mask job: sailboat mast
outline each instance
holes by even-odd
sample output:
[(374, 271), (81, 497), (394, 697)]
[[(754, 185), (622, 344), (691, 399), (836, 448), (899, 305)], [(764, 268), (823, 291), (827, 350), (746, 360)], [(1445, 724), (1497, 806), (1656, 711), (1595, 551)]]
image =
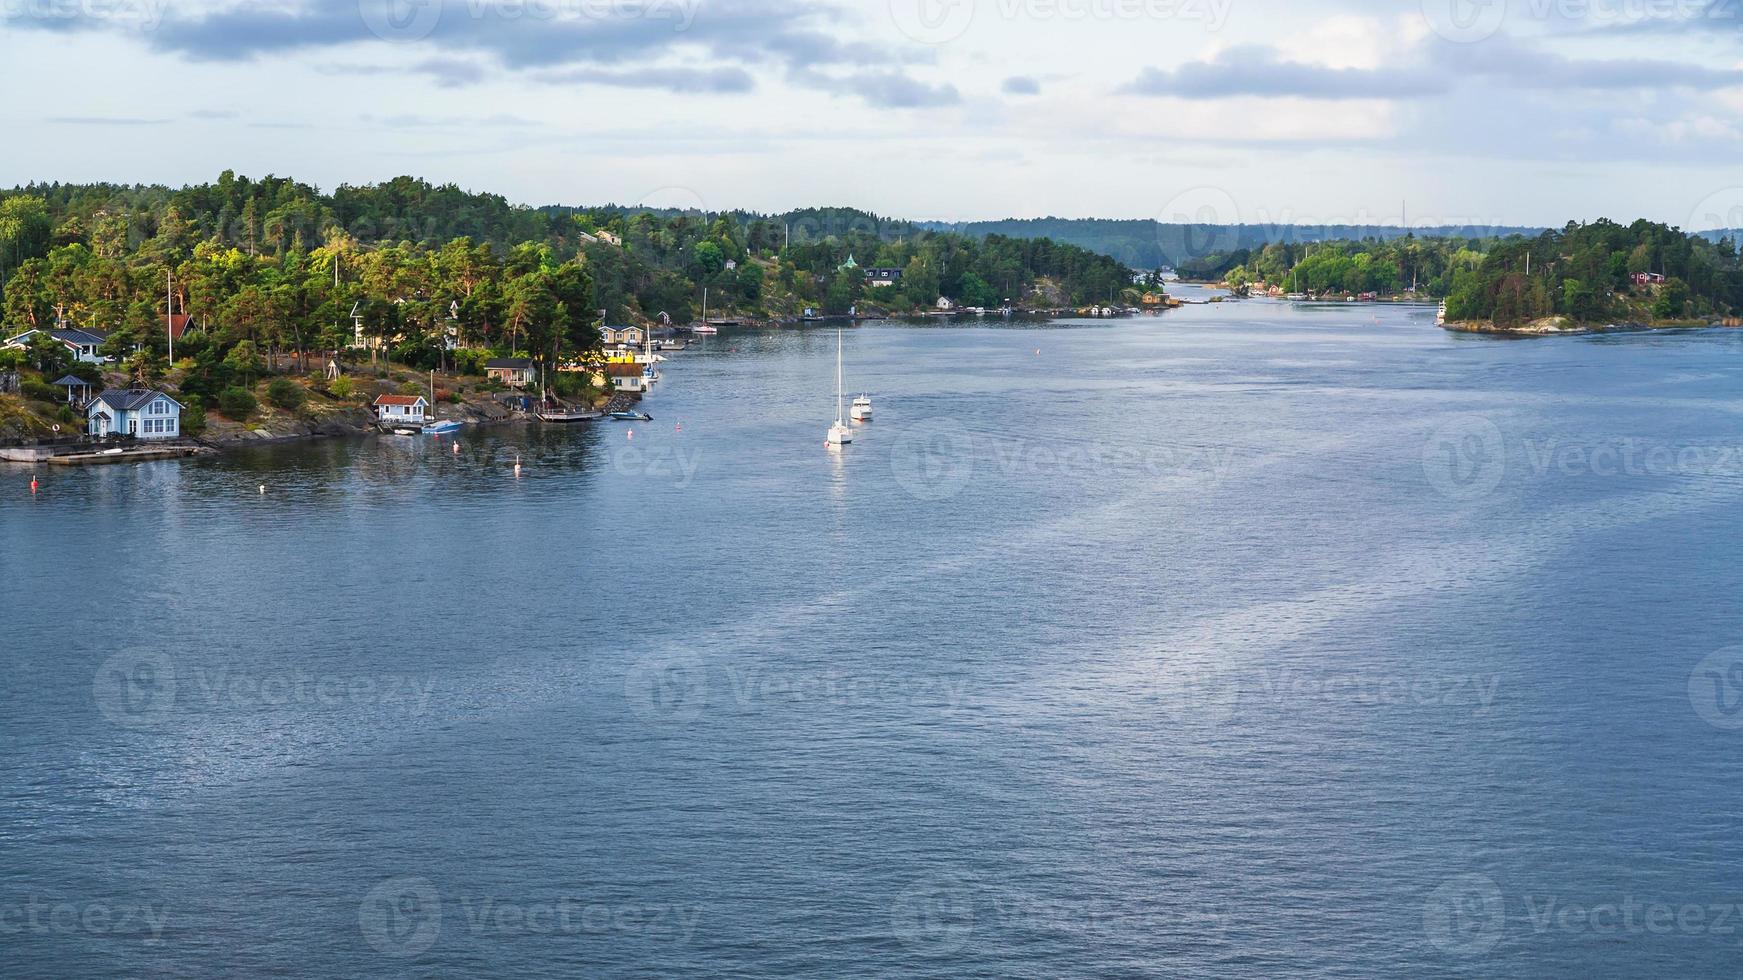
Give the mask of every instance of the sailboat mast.
[(843, 381), (842, 358), (842, 333), (838, 328), (837, 400), (837, 425), (842, 423), (842, 397)]

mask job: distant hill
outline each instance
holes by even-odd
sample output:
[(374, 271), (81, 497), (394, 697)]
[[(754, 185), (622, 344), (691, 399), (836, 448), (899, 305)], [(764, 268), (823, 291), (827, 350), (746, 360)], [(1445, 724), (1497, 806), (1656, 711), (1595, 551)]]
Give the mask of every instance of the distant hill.
[(1105, 254), (1135, 269), (1188, 266), (1213, 254), (1261, 248), (1266, 245), (1334, 241), (1389, 240), (1413, 235), (1419, 238), (1485, 238), (1518, 235), (1536, 236), (1546, 229), (1520, 226), (1484, 227), (1441, 226), (1409, 228), (1397, 226), (1325, 225), (1200, 225), (1168, 224), (1147, 220), (1046, 218), (957, 223), (928, 221), (914, 223), (929, 231), (949, 231), (980, 237), (993, 234), (1019, 238), (1047, 238)]

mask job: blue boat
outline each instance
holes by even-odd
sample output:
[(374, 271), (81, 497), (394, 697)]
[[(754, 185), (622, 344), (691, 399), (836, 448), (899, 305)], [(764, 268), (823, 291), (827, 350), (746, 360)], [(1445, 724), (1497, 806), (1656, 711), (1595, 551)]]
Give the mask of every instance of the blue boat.
[(611, 413), (609, 417), (618, 421), (652, 421), (652, 417), (644, 413), (629, 411)]
[(427, 435), (442, 435), (459, 431), (466, 423), (456, 420), (441, 420), (427, 423), (423, 428), (423, 433)]

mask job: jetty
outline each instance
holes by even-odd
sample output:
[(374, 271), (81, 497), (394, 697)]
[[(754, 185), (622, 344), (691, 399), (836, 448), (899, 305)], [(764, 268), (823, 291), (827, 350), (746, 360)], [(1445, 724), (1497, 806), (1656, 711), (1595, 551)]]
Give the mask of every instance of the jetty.
[(198, 447), (185, 445), (171, 445), (112, 449), (103, 451), (92, 451), (69, 453), (50, 456), (46, 460), (49, 464), (66, 466), (95, 465), (130, 462), (141, 462), (191, 457), (199, 452)]

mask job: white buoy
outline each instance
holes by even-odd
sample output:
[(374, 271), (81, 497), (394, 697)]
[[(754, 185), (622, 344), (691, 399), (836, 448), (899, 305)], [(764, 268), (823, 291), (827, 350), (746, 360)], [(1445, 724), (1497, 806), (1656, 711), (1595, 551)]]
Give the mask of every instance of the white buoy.
[(514, 474), (518, 479), (521, 475), (522, 469), (520, 458), (518, 455), (514, 466)]
[(259, 494), (264, 495), (266, 492), (266, 487), (264, 484), (260, 484), (258, 488)]

